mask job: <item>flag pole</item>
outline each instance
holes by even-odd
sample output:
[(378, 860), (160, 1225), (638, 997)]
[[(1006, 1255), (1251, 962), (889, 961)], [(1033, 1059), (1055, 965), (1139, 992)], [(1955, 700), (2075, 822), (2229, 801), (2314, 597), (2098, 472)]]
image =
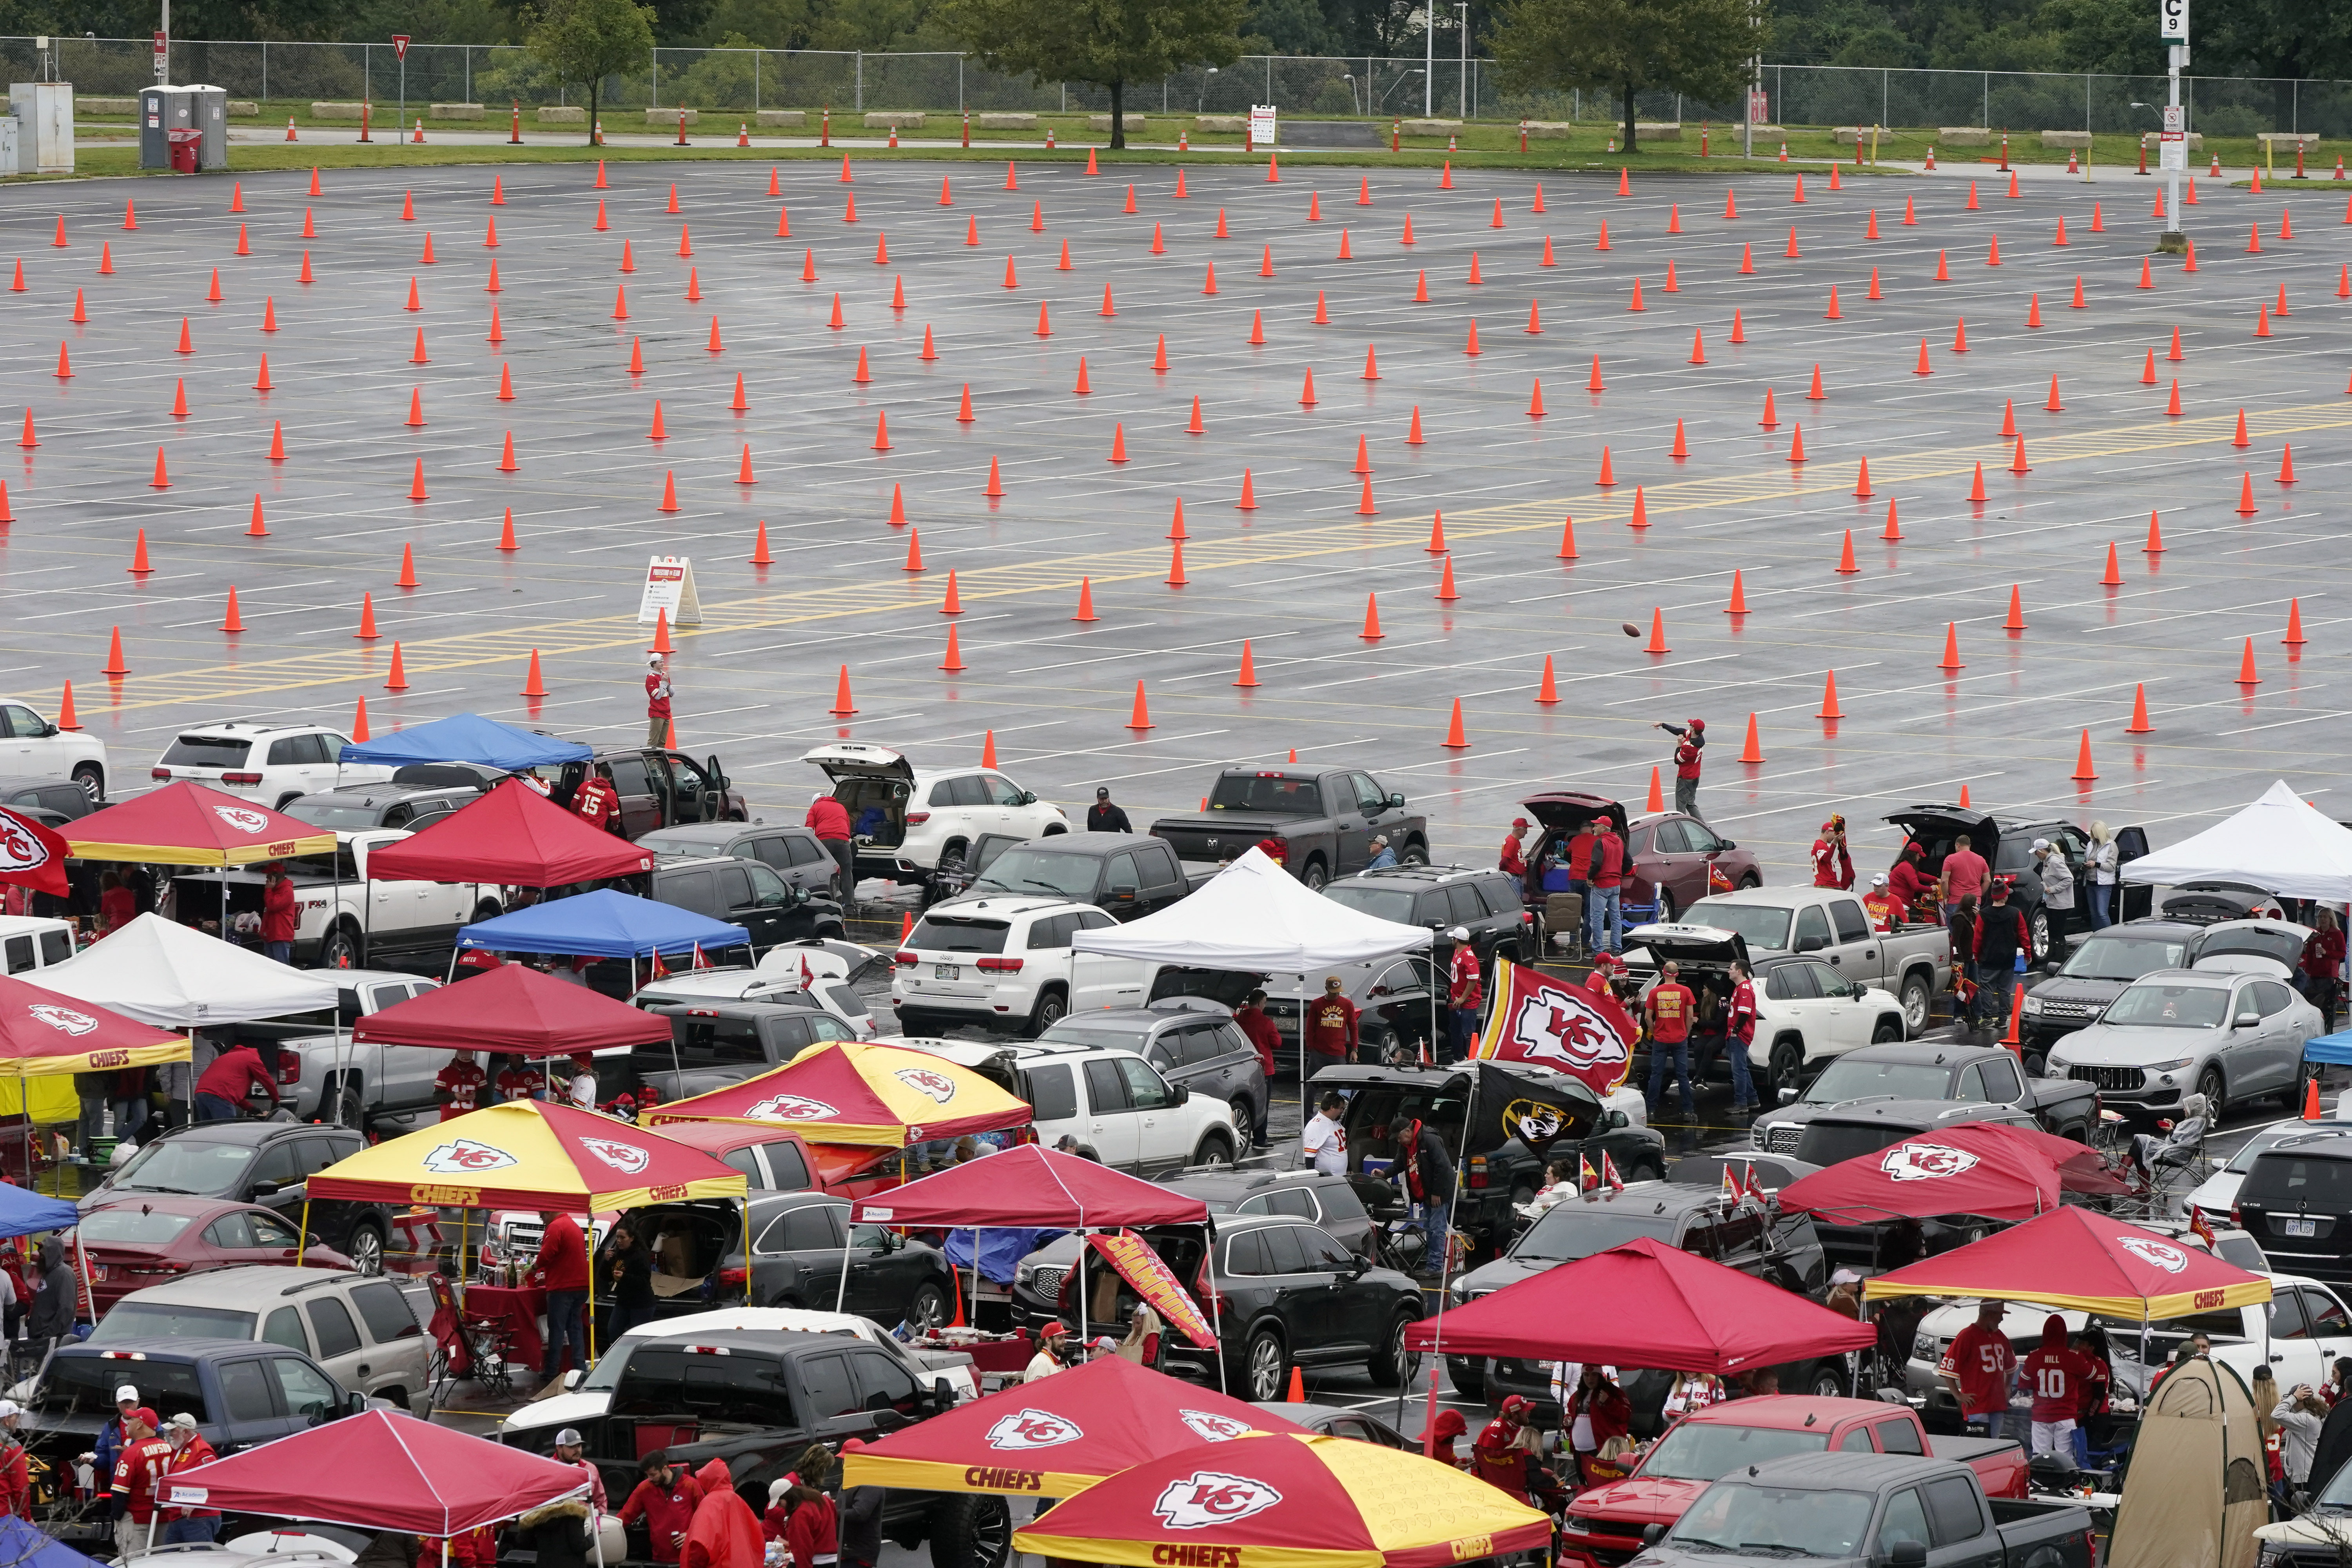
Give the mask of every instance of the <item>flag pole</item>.
[[(1511, 984), (1512, 962), (1497, 952), (1486, 1020), (1477, 1037), (1472, 1041), (1472, 1053), (1465, 1065), (1471, 1068), (1469, 1089), (1465, 1096), (1459, 1159), (1444, 1219), (1445, 1229), (1437, 1279), (1438, 1303), (1432, 1346), (1423, 1447), (1423, 1457), (1433, 1458), (1438, 1374), (1443, 1363), (1443, 1320), (1451, 1295), (1446, 1281), (1452, 1259), (1451, 1241), (1469, 1152), (1468, 1149), (1481, 1076), (1475, 1067), (1489, 1058), (1488, 1036), (1494, 1031), (1496, 1013), (1492, 999), (1506, 993)], [(1397, 1417), (1401, 1420), (1404, 1393), (1401, 1385)], [(1417, 1158), (1417, 1150), (1403, 1152), (1403, 1158)]]

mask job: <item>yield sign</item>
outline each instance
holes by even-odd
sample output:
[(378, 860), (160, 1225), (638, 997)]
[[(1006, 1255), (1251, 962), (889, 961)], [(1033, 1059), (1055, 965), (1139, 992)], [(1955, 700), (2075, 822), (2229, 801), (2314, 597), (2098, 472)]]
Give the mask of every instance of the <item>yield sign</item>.
[(391, 39), (395, 54), (396, 59), (404, 60), (404, 56), (410, 42), (410, 35), (393, 35)]

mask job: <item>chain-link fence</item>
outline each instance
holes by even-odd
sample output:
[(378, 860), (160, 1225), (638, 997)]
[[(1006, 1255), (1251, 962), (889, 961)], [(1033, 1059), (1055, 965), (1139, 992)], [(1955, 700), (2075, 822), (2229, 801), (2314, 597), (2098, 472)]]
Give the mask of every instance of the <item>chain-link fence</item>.
[[(992, 71), (958, 54), (659, 47), (648, 70), (605, 80), (601, 101), (616, 110), (677, 106), (740, 115), (764, 109), (1100, 113), (1109, 109), (1108, 89), (1088, 84), (1038, 83)], [(1168, 116), (1245, 113), (1253, 105), (1273, 104), (1286, 116), (1387, 121), (1424, 116), (1507, 122), (1528, 119), (1610, 126), (1622, 117), (1614, 96), (1567, 90), (1522, 95), (1502, 91), (1492, 60), (1433, 58), (1245, 57), (1223, 69), (1196, 68), (1126, 88), (1128, 112)], [(1774, 123), (1792, 127), (1869, 124), (1928, 132), (1950, 125), (2123, 133), (2155, 129), (2168, 86), (2162, 77), (1765, 65), (1762, 79)], [(172, 79), (223, 86), (232, 97), (302, 110), (311, 101), (369, 100), (425, 114), (436, 103), (537, 107), (582, 103), (580, 85), (561, 83), (521, 46), (411, 44), (404, 58), (387, 43), (173, 41)], [(2352, 81), (2184, 77), (2190, 128), (2218, 139), (2281, 131), (2352, 136)], [(130, 96), (154, 79), (149, 39), (54, 38), (45, 58), (30, 37), (0, 37), (0, 68), (12, 81), (46, 76), (72, 80), (83, 96)], [(1636, 117), (1648, 122), (1736, 121), (1738, 107), (1648, 91), (1637, 97)]]

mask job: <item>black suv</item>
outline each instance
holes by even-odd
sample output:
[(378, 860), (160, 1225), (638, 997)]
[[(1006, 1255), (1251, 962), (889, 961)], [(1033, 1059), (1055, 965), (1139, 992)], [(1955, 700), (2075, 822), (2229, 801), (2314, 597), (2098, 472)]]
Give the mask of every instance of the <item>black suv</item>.
[(0, 776), (0, 804), (32, 816), (45, 826), (59, 828), (99, 809), (99, 805), (79, 783), (70, 780)]
[(346, 785), (299, 796), (287, 803), (283, 813), (319, 827), (345, 832), (376, 829), (419, 829), (451, 814), (479, 798), (479, 791), (462, 785), (421, 786), (387, 783)]
[[(1805, 1215), (1783, 1216), (1755, 1205), (1727, 1203), (1719, 1186), (1654, 1180), (1630, 1184), (1623, 1190), (1589, 1198), (1565, 1197), (1544, 1211), (1505, 1256), (1457, 1278), (1449, 1289), (1456, 1307), (1559, 1266), (1646, 1236), (1797, 1293), (1817, 1296), (1827, 1286), (1828, 1260), (1811, 1221)], [(1446, 1363), (1454, 1387), (1474, 1398), (1521, 1394), (1536, 1401), (1547, 1425), (1557, 1424), (1559, 1405), (1550, 1395), (1551, 1362), (1503, 1359), (1492, 1363), (1448, 1355)], [(1842, 1356), (1784, 1372), (1784, 1387), (1791, 1391), (1842, 1396), (1848, 1387)], [(1640, 1373), (1627, 1391), (1634, 1405), (1636, 1434), (1653, 1433), (1673, 1374)]]
[(2352, 1135), (2294, 1142), (2258, 1156), (2236, 1195), (2231, 1217), (2252, 1237), (2275, 1271), (2305, 1276), (2341, 1287), (2352, 1283)]
[(811, 829), (799, 826), (716, 822), (677, 825), (654, 830), (638, 838), (639, 847), (655, 854), (658, 862), (709, 858), (734, 858), (756, 860), (775, 871), (787, 884), (803, 892), (831, 897), (837, 865)]
[(750, 936), (753, 959), (780, 943), (812, 938), (845, 939), (840, 904), (828, 895), (820, 897), (793, 885), (762, 861), (729, 856), (670, 861), (657, 859), (650, 877), (648, 897), (716, 920), (743, 926)]
[[(847, 1224), (848, 1203), (822, 1192), (754, 1193), (748, 1201), (752, 1244), (747, 1289), (743, 1233), (744, 1205), (735, 1200), (680, 1201), (633, 1210), (638, 1235), (648, 1239), (656, 1273), (701, 1280), (700, 1288), (656, 1302), (657, 1318), (733, 1306), (833, 1310), (838, 1298), (844, 1309), (891, 1328), (903, 1321), (921, 1331), (946, 1325), (956, 1300), (955, 1276), (940, 1250), (882, 1226)], [(849, 1270), (845, 1296), (841, 1288), (845, 1258)]]
[[(152, 1141), (77, 1203), (81, 1212), (133, 1200), (147, 1192), (200, 1195), (268, 1206), (300, 1231), (309, 1177), (364, 1149), (369, 1140), (357, 1129), (285, 1121), (221, 1121), (180, 1128)], [(308, 1228), (328, 1247), (351, 1258), (362, 1273), (380, 1273), (386, 1238), (391, 1233), (390, 1210), (379, 1204), (323, 1199), (309, 1205)]]
[[(1542, 955), (1517, 880), (1499, 870), (1433, 866), (1399, 866), (1334, 879), (1321, 889), (1323, 896), (1363, 914), (1441, 932), (1457, 926), (1467, 928), (1483, 969), (1489, 968), (1497, 952), (1516, 963), (1534, 961)], [(1433, 956), (1442, 968), (1451, 958), (1452, 944), (1440, 942)]]
[[(2031, 962), (2038, 963), (2055, 951), (2053, 941), (2089, 928), (2086, 859), (2089, 839), (2084, 829), (2068, 821), (1999, 817), (1957, 805), (1916, 805), (1885, 816), (1884, 821), (1906, 830), (1906, 841), (1922, 847), (1927, 874), (1936, 876), (1959, 835), (1969, 837), (1972, 850), (1986, 861), (1992, 876), (2012, 878), (2011, 902), (2026, 915), (2033, 947)], [(2063, 853), (2076, 882), (2076, 895), (2071, 910), (2048, 911), (2031, 849), (2035, 839), (2046, 839)], [(2147, 886), (2117, 881), (2116, 921), (2148, 915), (2152, 889)], [(2126, 826), (2116, 831), (2119, 866), (2147, 855), (2149, 847), (2144, 827)]]
[(1123, 922), (1160, 911), (1188, 895), (1193, 886), (1174, 851), (1159, 838), (1110, 832), (1075, 832), (1051, 835), (1006, 847), (968, 883), (966, 896), (988, 893), (1057, 896), (1094, 905)]
[[(1418, 1368), (1419, 1355), (1404, 1350), (1404, 1329), (1425, 1314), (1420, 1289), (1406, 1274), (1373, 1266), (1320, 1226), (1299, 1217), (1276, 1214), (1223, 1218), (1216, 1225), (1214, 1273), (1203, 1268), (1201, 1231), (1190, 1226), (1154, 1228), (1141, 1234), (1220, 1328), (1226, 1388), (1237, 1398), (1260, 1402), (1284, 1397), (1291, 1368), (1361, 1363), (1380, 1387), (1402, 1387)], [(1034, 1253), (1017, 1269), (1011, 1302), (1015, 1323), (1034, 1327), (1050, 1320), (1078, 1327), (1081, 1282), (1078, 1269), (1043, 1264)], [(1084, 1299), (1090, 1308), (1115, 1288), (1115, 1304), (1108, 1321), (1087, 1315), (1086, 1333), (1123, 1335), (1139, 1299), (1125, 1280), (1110, 1271), (1091, 1247), (1082, 1254)], [(1218, 1387), (1217, 1358), (1171, 1328), (1162, 1330), (1160, 1353), (1162, 1369), (1188, 1368)]]

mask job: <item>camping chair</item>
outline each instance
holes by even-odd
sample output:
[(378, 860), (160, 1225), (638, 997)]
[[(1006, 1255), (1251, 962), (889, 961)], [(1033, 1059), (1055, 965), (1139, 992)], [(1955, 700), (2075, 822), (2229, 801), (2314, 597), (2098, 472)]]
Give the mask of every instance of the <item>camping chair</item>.
[(2211, 1164), (2204, 1147), (2210, 1123), (2204, 1097), (2192, 1094), (2184, 1098), (2181, 1115), (2175, 1121), (2158, 1124), (2165, 1135), (2137, 1134), (2133, 1137), (2120, 1173), (2134, 1189), (2121, 1202), (2133, 1213), (2154, 1218), (2170, 1217), (2173, 1212), (2173, 1189), (2180, 1185), (2191, 1190), (2211, 1174)]
[(469, 1378), (489, 1392), (502, 1394), (511, 1391), (511, 1376), (508, 1364), (514, 1350), (514, 1336), (505, 1319), (467, 1315), (448, 1277), (436, 1272), (426, 1279), (435, 1308), (430, 1331), (437, 1345), (431, 1370), (436, 1405), (446, 1384)]

